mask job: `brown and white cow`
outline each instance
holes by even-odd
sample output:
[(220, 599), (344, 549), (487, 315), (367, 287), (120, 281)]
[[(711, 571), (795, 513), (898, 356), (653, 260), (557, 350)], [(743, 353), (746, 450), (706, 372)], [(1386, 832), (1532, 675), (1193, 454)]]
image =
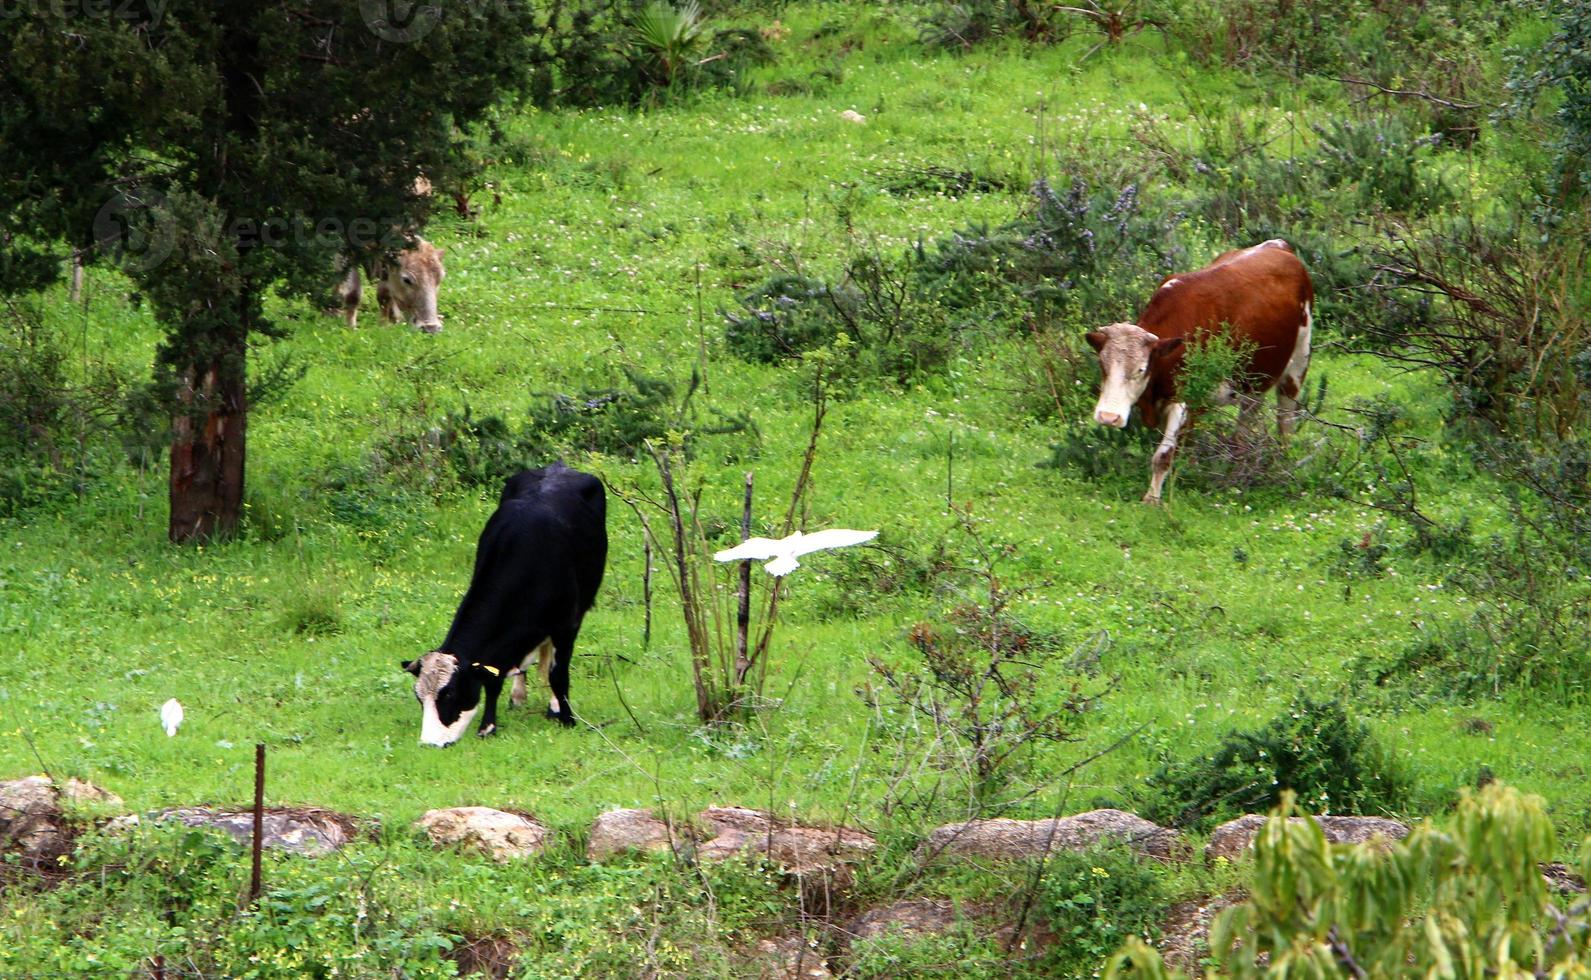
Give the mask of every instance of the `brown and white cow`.
[(1099, 357), (1103, 381), (1093, 417), (1098, 423), (1122, 429), (1136, 404), (1144, 423), (1164, 432), (1152, 460), (1150, 486), (1143, 502), (1157, 505), (1182, 432), (1189, 419), (1189, 407), (1180, 396), (1180, 373), (1187, 344), (1225, 337), (1239, 347), (1252, 346), (1252, 353), (1233, 378), (1222, 385), (1213, 399), (1217, 404), (1240, 404), (1240, 419), (1258, 405), (1260, 395), (1273, 387), (1277, 389), (1278, 425), (1283, 437), (1291, 433), (1310, 356), (1313, 292), (1310, 276), (1287, 242), (1276, 238), (1245, 249), (1226, 252), (1200, 271), (1173, 275), (1161, 283), (1136, 323), (1115, 323), (1085, 336)]
[[(369, 274), (376, 285), (378, 304), (384, 320), (391, 322), (405, 320), (426, 333), (440, 333), (443, 324), (437, 308), (438, 291), (445, 274), (442, 250), (422, 238), (416, 238), (413, 245), (394, 254), (390, 260), (380, 256), (372, 263)], [(338, 290), (338, 302), (345, 321), (350, 328), (355, 327), (363, 291), (359, 263), (350, 263)]]

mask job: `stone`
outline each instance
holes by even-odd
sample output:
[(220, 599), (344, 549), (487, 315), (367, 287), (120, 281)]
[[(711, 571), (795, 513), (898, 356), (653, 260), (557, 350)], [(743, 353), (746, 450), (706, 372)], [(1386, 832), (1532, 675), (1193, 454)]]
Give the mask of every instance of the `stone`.
[(1539, 864), (1539, 869), (1550, 891), (1565, 895), (1586, 894), (1587, 888), (1585, 880), (1565, 864), (1557, 862)]
[(1020, 820), (1000, 818), (945, 825), (933, 830), (919, 850), (920, 855), (974, 856), (1000, 860), (1034, 858), (1055, 850), (1083, 850), (1110, 841), (1126, 844), (1140, 853), (1165, 861), (1183, 858), (1187, 850), (1179, 833), (1121, 810), (1103, 809), (1056, 819)]
[(947, 932), (963, 922), (972, 923), (980, 935), (988, 935), (1000, 948), (1011, 950), (1013, 954), (1049, 948), (1060, 941), (1031, 910), (1021, 939), (1017, 940), (1017, 909), (990, 902), (959, 902), (949, 899), (920, 898), (904, 900), (864, 911), (850, 922), (845, 930), (851, 943), (865, 942), (887, 934), (897, 936), (906, 941)]
[(846, 828), (827, 829), (782, 822), (764, 812), (741, 807), (710, 807), (699, 814), (699, 823), (715, 835), (698, 846), (697, 855), (701, 860), (723, 860), (740, 853), (761, 853), (790, 873), (798, 874), (833, 873), (843, 866), (860, 860), (876, 848), (877, 843), (871, 836)]
[(954, 901), (947, 899), (910, 899), (866, 910), (853, 920), (847, 930), (852, 942), (869, 940), (888, 934), (896, 934), (908, 939), (947, 932), (964, 919), (981, 918), (984, 911), (981, 907), (959, 907)]
[(525, 815), (479, 806), (465, 806), (427, 811), (415, 824), (425, 829), (432, 842), (438, 846), (460, 846), (478, 851), (501, 863), (536, 855), (542, 851), (549, 833), (548, 829)]
[(72, 778), (59, 785), (46, 775), (35, 775), (0, 783), (0, 852), (18, 851), (25, 859), (35, 861), (64, 854), (70, 849), (73, 832), (62, 804), (115, 807), (123, 803), (117, 796), (90, 784)]
[(1211, 924), (1219, 913), (1243, 901), (1245, 897), (1241, 890), (1175, 903), (1168, 911), (1161, 925), (1161, 934), (1156, 944), (1167, 967), (1192, 976), (1202, 975), (1198, 961), (1208, 953), (1208, 935)]
[[(334, 811), (311, 807), (269, 807), (264, 810), (262, 818), (262, 847), (307, 856), (322, 856), (340, 849), (355, 839), (360, 825), (354, 818)], [(191, 827), (207, 827), (222, 830), (244, 846), (251, 845), (253, 834), (253, 812), (249, 810), (222, 810), (200, 807), (164, 809), (153, 816), (157, 820), (177, 820)]]
[(830, 980), (833, 976), (819, 950), (803, 936), (793, 935), (783, 937), (759, 939), (747, 954), (759, 980)]
[[(1385, 843), (1401, 840), (1409, 834), (1409, 828), (1401, 822), (1381, 817), (1324, 815), (1313, 818), (1320, 826), (1327, 840), (1335, 844), (1362, 844), (1379, 838)], [(1263, 815), (1249, 814), (1219, 826), (1212, 833), (1205, 850), (1206, 860), (1212, 862), (1219, 858), (1235, 861), (1247, 855), (1267, 818)], [(1305, 817), (1291, 817), (1289, 821), (1300, 822)]]
[(684, 828), (676, 828), (675, 836), (671, 837), (669, 825), (646, 809), (617, 809), (600, 814), (594, 821), (589, 831), (587, 851), (588, 858), (593, 861), (601, 861), (630, 849), (647, 851), (668, 850), (675, 837), (685, 837)]

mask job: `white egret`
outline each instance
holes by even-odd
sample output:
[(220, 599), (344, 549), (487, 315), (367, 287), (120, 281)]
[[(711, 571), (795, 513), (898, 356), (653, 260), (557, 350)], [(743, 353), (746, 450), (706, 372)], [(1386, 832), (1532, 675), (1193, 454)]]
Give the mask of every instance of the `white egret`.
[(165, 702), (160, 711), (161, 722), (169, 738), (175, 735), (184, 718), (184, 712), (183, 707), (177, 699), (173, 698)]
[(771, 559), (763, 568), (774, 577), (784, 577), (800, 565), (796, 557), (812, 552), (863, 543), (877, 536), (878, 531), (860, 531), (844, 529), (829, 529), (809, 534), (798, 531), (782, 539), (752, 537), (735, 547), (715, 553), (714, 560), (721, 562)]

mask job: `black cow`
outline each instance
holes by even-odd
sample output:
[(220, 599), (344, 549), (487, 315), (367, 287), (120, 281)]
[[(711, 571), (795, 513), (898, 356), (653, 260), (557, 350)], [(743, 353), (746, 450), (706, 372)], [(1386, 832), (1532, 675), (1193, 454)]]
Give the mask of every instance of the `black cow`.
[(535, 658), (553, 694), (547, 714), (569, 727), (575, 723), (568, 695), (568, 667), (584, 614), (593, 604), (604, 573), (607, 548), (605, 491), (601, 480), (559, 464), (518, 473), (506, 482), (497, 508), (480, 536), (473, 576), (442, 647), (402, 666), (416, 676), (415, 693), (423, 709), (421, 743), (444, 747), (460, 739), (485, 694), (485, 712), (478, 730), (482, 738), (496, 731), (496, 703), (507, 676), (515, 674), (511, 700), (516, 705), (524, 701), (524, 672)]

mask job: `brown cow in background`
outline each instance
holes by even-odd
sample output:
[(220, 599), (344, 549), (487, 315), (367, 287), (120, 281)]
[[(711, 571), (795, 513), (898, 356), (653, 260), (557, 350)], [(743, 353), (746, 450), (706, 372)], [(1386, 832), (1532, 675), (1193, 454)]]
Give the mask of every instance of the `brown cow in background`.
[[(437, 308), (438, 291), (445, 274), (443, 251), (422, 238), (416, 238), (413, 245), (396, 253), (391, 259), (378, 258), (371, 264), (370, 277), (376, 284), (378, 304), (384, 320), (391, 322), (405, 321), (427, 333), (440, 333), (443, 324)], [(363, 292), (359, 263), (351, 262), (337, 291), (338, 305), (348, 327), (355, 327)]]
[(1142, 500), (1157, 505), (1190, 410), (1180, 396), (1180, 373), (1187, 344), (1223, 337), (1238, 347), (1251, 346), (1252, 352), (1234, 378), (1223, 384), (1214, 399), (1217, 404), (1240, 404), (1240, 419), (1259, 403), (1258, 396), (1275, 386), (1277, 393), (1279, 429), (1284, 437), (1292, 431), (1310, 355), (1313, 289), (1308, 273), (1287, 242), (1277, 239), (1223, 254), (1202, 270), (1170, 276), (1160, 284), (1136, 324), (1117, 322), (1085, 336), (1098, 354), (1103, 378), (1094, 417), (1099, 424), (1124, 428), (1135, 404), (1145, 424), (1162, 429), (1163, 437), (1152, 459), (1150, 488)]

